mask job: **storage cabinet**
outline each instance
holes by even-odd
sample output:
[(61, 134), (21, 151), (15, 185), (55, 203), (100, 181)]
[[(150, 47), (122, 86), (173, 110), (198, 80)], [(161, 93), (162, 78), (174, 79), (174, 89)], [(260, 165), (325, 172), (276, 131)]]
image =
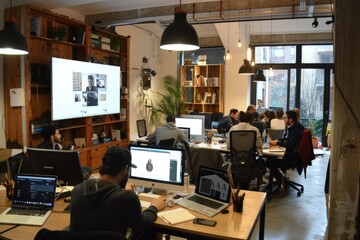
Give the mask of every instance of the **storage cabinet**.
[(212, 64), (210, 65), (183, 65), (181, 68), (181, 81), (182, 99), (185, 103), (187, 110), (192, 111), (196, 110), (200, 112), (223, 112), (223, 93), (224, 71), (224, 65), (220, 64)]
[[(82, 22), (48, 11), (25, 5), (13, 8), (13, 15), (17, 22), (17, 27), (23, 26), (24, 32), (29, 48), (29, 54), (24, 56), (4, 56), (4, 80), (6, 131), (7, 148), (35, 147), (44, 139), (41, 130), (47, 124), (52, 123), (58, 127), (62, 136), (62, 142), (63, 146), (75, 145), (74, 138), (85, 138), (85, 146), (75, 146), (80, 152), (80, 164), (92, 167), (98, 167), (101, 162), (102, 155), (108, 147), (114, 145), (127, 146), (129, 142), (129, 134), (128, 109), (129, 105), (127, 93), (120, 98), (121, 113), (56, 121), (51, 122), (51, 103), (52, 99), (51, 80), (51, 61), (53, 57), (84, 61), (120, 66), (121, 76), (121, 88), (129, 88), (129, 50), (130, 38), (95, 28)], [(121, 130), (121, 139), (94, 146), (92, 140), (94, 134), (104, 133), (107, 138), (111, 138), (111, 132), (114, 128)], [(25, 103), (23, 107), (12, 107), (10, 103), (10, 91), (15, 88), (21, 88), (24, 92)], [(8, 18), (10, 12), (7, 8), (4, 18)], [(93, 43), (95, 38), (98, 44)], [(63, 106), (68, 109), (72, 106)]]

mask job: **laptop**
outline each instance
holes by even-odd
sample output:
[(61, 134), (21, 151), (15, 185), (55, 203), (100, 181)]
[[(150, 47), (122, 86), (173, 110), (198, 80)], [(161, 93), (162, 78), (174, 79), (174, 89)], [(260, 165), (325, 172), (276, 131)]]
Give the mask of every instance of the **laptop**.
[(222, 210), (229, 206), (231, 193), (231, 188), (228, 173), (224, 171), (203, 166), (200, 166), (199, 170), (198, 179), (195, 190), (195, 192), (177, 201), (176, 203), (181, 206), (192, 210), (212, 218)]
[(14, 194), (12, 204), (12, 206), (6, 209), (0, 216), (0, 223), (28, 225), (42, 226), (53, 210), (55, 197), (55, 192), (57, 181), (57, 176), (47, 176), (24, 174), (18, 174), (15, 179)]
[(191, 138), (190, 140), (190, 128), (182, 127), (178, 127), (178, 129), (182, 131), (182, 133), (183, 131), (186, 137), (188, 142), (190, 142)]

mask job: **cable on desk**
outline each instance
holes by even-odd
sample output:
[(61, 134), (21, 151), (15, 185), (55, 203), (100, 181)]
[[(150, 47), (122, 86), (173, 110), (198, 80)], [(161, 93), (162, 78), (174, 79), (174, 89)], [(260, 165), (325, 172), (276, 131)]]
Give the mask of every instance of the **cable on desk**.
[(15, 228), (21, 225), (16, 225), (14, 226), (9, 228), (1, 232), (0, 231), (0, 235)]

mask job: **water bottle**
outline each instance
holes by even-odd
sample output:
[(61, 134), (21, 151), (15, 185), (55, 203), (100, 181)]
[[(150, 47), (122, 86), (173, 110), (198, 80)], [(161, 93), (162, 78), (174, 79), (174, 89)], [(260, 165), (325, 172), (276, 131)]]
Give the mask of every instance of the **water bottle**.
[(184, 187), (183, 192), (187, 193), (188, 191), (189, 193), (189, 189), (190, 179), (189, 174), (185, 172), (184, 175)]

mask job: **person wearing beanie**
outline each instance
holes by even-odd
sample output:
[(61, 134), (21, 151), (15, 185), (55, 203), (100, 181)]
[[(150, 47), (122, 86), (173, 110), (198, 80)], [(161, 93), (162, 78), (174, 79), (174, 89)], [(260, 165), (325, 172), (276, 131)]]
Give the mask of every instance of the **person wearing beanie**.
[(125, 189), (128, 178), (128, 174), (131, 167), (136, 168), (131, 162), (131, 153), (127, 149), (116, 146), (111, 146), (105, 153), (102, 159), (102, 164), (99, 170), (99, 177), (94, 179), (89, 179), (78, 185), (74, 188), (71, 195), (70, 212), (70, 231), (91, 231), (95, 230), (102, 231), (112, 231), (119, 232), (125, 236), (129, 227), (132, 231), (129, 239), (138, 239), (140, 235), (142, 239), (156, 239), (156, 232), (151, 232), (150, 228), (157, 218), (157, 213), (166, 207), (166, 198), (162, 196), (152, 201), (150, 207), (143, 211), (138, 196), (134, 191)]

